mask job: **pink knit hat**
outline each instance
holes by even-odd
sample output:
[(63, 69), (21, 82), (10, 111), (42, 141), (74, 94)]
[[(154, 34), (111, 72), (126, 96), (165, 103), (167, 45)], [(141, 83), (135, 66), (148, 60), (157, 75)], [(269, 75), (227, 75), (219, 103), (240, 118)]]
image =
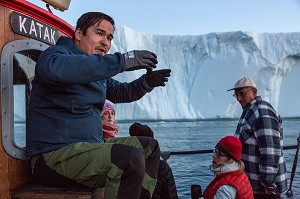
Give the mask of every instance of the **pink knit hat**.
[(106, 102), (104, 105), (100, 114), (101, 117), (105, 111), (109, 110), (113, 110), (115, 113), (115, 110), (112, 104)]
[(226, 136), (219, 141), (215, 147), (215, 148), (219, 150), (228, 156), (231, 157), (237, 161), (239, 161), (241, 158), (242, 150), (242, 146), (239, 138), (238, 138), (234, 136)]

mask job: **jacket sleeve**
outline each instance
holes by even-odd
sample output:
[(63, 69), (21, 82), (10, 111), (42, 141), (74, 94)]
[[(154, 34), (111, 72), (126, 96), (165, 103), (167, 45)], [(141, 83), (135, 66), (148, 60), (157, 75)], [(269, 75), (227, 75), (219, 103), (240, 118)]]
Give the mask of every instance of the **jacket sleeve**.
[(110, 54), (103, 56), (94, 54), (89, 56), (82, 54), (77, 54), (72, 52), (68, 49), (62, 46), (55, 46), (49, 48), (42, 52), (37, 63), (35, 70), (36, 70), (36, 74), (40, 79), (48, 84), (54, 85), (69, 84), (86, 84), (95, 81), (112, 77), (116, 75), (124, 70), (124, 60), (120, 53)]
[(278, 174), (279, 167), (282, 148), (281, 147), (281, 141), (279, 120), (274, 113), (274, 115), (265, 115), (258, 118), (255, 122), (253, 126), (254, 131), (259, 147), (259, 152), (261, 156), (259, 158), (260, 162), (259, 163), (259, 174), (261, 183), (266, 187), (276, 188), (275, 179)]
[(107, 81), (107, 88), (106, 99), (107, 99), (114, 103), (125, 103), (135, 101), (141, 98), (147, 93), (153, 90), (153, 88), (149, 87), (146, 82), (145, 79), (145, 75), (142, 75), (141, 77), (133, 81), (128, 83), (126, 82), (122, 82), (122, 83), (112, 78), (108, 78)]

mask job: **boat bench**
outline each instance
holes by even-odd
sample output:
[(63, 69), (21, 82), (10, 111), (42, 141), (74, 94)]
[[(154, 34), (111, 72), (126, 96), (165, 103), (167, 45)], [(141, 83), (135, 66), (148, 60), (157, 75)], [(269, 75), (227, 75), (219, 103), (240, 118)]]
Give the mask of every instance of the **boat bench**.
[(46, 187), (41, 185), (35, 184), (34, 184), (24, 187), (16, 189), (11, 192), (11, 199), (103, 199), (104, 197), (104, 188), (93, 189), (89, 189), (67, 188), (60, 188)]

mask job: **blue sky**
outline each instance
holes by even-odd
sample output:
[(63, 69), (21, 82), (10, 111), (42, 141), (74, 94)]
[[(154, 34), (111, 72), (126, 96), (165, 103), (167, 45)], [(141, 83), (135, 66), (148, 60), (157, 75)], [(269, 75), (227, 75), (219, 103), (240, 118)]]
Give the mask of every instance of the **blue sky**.
[[(112, 16), (117, 24), (124, 25), (136, 30), (147, 33), (163, 35), (196, 35), (205, 34), (213, 32), (246, 31), (256, 32), (260, 33), (265, 32), (271, 32), (275, 33), (282, 32), (300, 32), (300, 0), (204, 0), (189, 0), (185, 1), (173, 0), (131, 0), (127, 1), (121, 0), (110, 0), (106, 1), (100, 0), (72, 0), (69, 9), (63, 12), (52, 9), (53, 13), (59, 16), (72, 25), (75, 26), (77, 20), (83, 13), (91, 11), (100, 11)], [(46, 8), (45, 3), (40, 0), (27, 0)]]

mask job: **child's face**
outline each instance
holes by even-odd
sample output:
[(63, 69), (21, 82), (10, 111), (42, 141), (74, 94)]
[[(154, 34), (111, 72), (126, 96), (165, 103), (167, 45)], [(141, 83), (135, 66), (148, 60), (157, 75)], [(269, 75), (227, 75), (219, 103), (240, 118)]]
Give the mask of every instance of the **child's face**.
[(102, 121), (106, 123), (113, 124), (115, 121), (115, 111), (111, 109), (110, 109), (106, 111), (102, 114)]

